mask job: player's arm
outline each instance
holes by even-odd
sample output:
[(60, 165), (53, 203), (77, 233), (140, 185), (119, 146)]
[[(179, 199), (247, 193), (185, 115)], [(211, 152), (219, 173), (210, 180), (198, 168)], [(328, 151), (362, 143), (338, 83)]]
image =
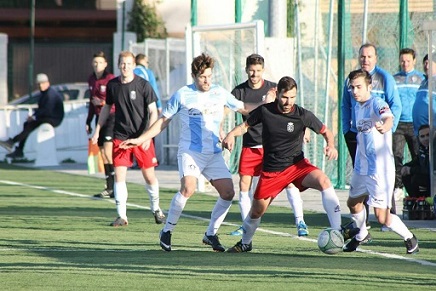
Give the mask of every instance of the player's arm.
[(375, 124), (375, 128), (382, 134), (383, 134), (389, 131), (393, 128), (394, 122), (394, 117), (391, 115), (387, 116), (384, 116), (380, 119), (382, 119), (382, 122), (376, 122)]
[(232, 129), (223, 140), (222, 143), (224, 148), (227, 148), (230, 152), (233, 150), (235, 142), (235, 137), (240, 136), (246, 133), (249, 127), (249, 126), (246, 121), (245, 121)]
[(324, 128), (321, 132), (325, 140), (327, 145), (326, 146), (324, 149), (324, 153), (326, 157), (330, 160), (334, 159), (335, 160), (336, 160), (338, 156), (338, 152), (336, 148), (335, 147), (334, 140), (334, 136), (332, 132), (326, 127), (324, 125)]
[(151, 125), (148, 129), (137, 138), (125, 140), (120, 144), (120, 148), (126, 149), (140, 145), (150, 140), (164, 130), (169, 124), (171, 120), (172, 119), (166, 118), (168, 117), (161, 116), (156, 122)]

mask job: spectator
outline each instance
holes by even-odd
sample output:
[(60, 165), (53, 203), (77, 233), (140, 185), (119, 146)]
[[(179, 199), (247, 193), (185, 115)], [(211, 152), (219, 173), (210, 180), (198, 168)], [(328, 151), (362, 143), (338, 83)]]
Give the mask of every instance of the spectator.
[(412, 110), (416, 98), (416, 94), (421, 83), (425, 79), (423, 74), (415, 69), (416, 60), (415, 51), (409, 48), (400, 49), (399, 59), (401, 70), (394, 75), (400, 98), (402, 107), (401, 113), (397, 129), (393, 134), (393, 150), (395, 162), (396, 173), (394, 190), (396, 202), (404, 198), (402, 178), (401, 172), (402, 170), (404, 155), (404, 149), (406, 142), (412, 159), (415, 159), (418, 151), (418, 140), (413, 128)]
[[(64, 112), (63, 99), (60, 93), (51, 87), (48, 76), (45, 74), (41, 73), (36, 76), (36, 82), (40, 91), (40, 95), (38, 101), (38, 107), (32, 116), (29, 116), (23, 126), (23, 131), (14, 137), (4, 141), (0, 141), (0, 145), (7, 149), (10, 153), (5, 156), (8, 158), (17, 159), (24, 158), (23, 150), (27, 139), (31, 132), (44, 123), (48, 123), (54, 127), (56, 127), (60, 125), (64, 117)], [(13, 152), (13, 145), (18, 142), (19, 144)]]
[(417, 156), (411, 161), (407, 163), (402, 167), (401, 171), (403, 182), (409, 197), (423, 197), (421, 196), (429, 197), (431, 193), (430, 192), (430, 173), (429, 154), (429, 150), (430, 130), (429, 125), (423, 125), (418, 129), (419, 151)]
[(158, 110), (159, 115), (161, 114), (162, 110), (161, 98), (160, 93), (156, 79), (154, 73), (150, 68), (149, 70), (149, 64), (148, 57), (143, 54), (140, 53), (136, 55), (135, 60), (136, 66), (134, 70), (134, 73), (139, 76), (148, 81), (149, 81), (154, 90), (157, 97), (156, 105)]

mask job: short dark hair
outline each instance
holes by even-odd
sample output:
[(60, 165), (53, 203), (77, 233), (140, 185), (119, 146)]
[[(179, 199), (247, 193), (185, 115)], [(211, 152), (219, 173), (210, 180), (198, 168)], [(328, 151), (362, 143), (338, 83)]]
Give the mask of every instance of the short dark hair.
[(194, 58), (194, 59), (191, 65), (191, 73), (195, 76), (199, 75), (197, 74), (202, 74), (205, 70), (209, 68), (212, 69), (214, 68), (214, 62), (213, 58), (204, 53), (202, 53), (202, 54)]
[(141, 61), (147, 58), (148, 57), (144, 54), (142, 53), (138, 53), (140, 54), (137, 54), (135, 58), (135, 62), (137, 65), (140, 64)]
[(423, 129), (429, 128), (430, 127), (429, 124), (424, 124), (420, 126), (418, 130), (418, 132), (422, 130)]
[(99, 57), (103, 58), (107, 61), (105, 54), (103, 51), (99, 51), (95, 53), (94, 52), (93, 58)]
[(414, 50), (410, 48), (404, 48), (400, 50), (399, 55), (400, 56), (404, 54), (408, 54), (412, 55), (413, 59), (417, 58), (416, 57), (416, 54)]
[(422, 62), (425, 63), (428, 59), (428, 55), (427, 53), (424, 57)]
[(263, 68), (264, 66), (264, 59), (261, 55), (257, 54), (250, 54), (246, 59), (246, 68), (247, 68), (251, 65), (258, 65), (258, 64), (262, 65)]
[(375, 54), (377, 57), (377, 50), (376, 46), (370, 43), (366, 43), (362, 45), (359, 49), (359, 55), (360, 55), (363, 48), (370, 48), (370, 47), (374, 48)]
[(279, 93), (288, 91), (294, 89), (294, 88), (297, 89), (297, 84), (295, 80), (291, 77), (287, 76), (283, 76), (279, 81), (277, 87), (277, 92)]
[(358, 79), (356, 78), (362, 77), (364, 78), (367, 85), (370, 85), (372, 81), (371, 75), (366, 71), (362, 69), (358, 69), (349, 73), (349, 74), (348, 78), (350, 82), (353, 80)]

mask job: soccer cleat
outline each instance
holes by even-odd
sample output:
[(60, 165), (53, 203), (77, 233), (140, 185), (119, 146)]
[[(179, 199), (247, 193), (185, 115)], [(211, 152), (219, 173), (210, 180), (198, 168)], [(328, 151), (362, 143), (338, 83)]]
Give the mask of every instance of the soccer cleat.
[(94, 195), (94, 197), (99, 198), (114, 198), (114, 192), (115, 191), (106, 189), (104, 190), (98, 194)]
[(171, 252), (171, 235), (172, 235), (170, 231), (164, 232), (163, 229), (160, 232), (159, 239), (160, 237), (160, 245), (162, 249), (169, 252), (170, 250)]
[(360, 229), (356, 227), (354, 227), (354, 222), (349, 222), (348, 224), (341, 226), (341, 232), (344, 238), (344, 242), (352, 238), (360, 232)]
[(161, 210), (160, 209), (156, 211), (153, 214), (155, 219), (155, 223), (158, 224), (166, 223), (165, 222), (165, 216)]
[(343, 251), (346, 252), (352, 252), (356, 250), (359, 245), (369, 243), (372, 241), (372, 238), (369, 232), (368, 235), (361, 241), (357, 240), (355, 236), (346, 244), (343, 247)]
[(382, 225), (381, 229), (379, 230), (382, 232), (387, 232), (391, 231), (391, 229), (385, 225)]
[(303, 236), (307, 236), (309, 233), (307, 226), (304, 221), (300, 221), (297, 226), (297, 233), (299, 237)]
[(10, 153), (5, 155), (6, 158), (17, 159), (19, 159), (24, 158), (24, 154), (23, 154), (22, 150), (20, 150), (17, 148), (14, 149), (16, 150)]
[(122, 217), (118, 217), (109, 225), (115, 227), (122, 226), (126, 226), (128, 225), (128, 221), (126, 217), (126, 219), (120, 218)]
[(234, 236), (241, 236), (243, 233), (243, 229), (241, 225), (239, 228), (229, 233), (229, 235)]
[(13, 147), (14, 143), (12, 139), (10, 137), (9, 139), (4, 141), (0, 141), (0, 146), (1, 146), (6, 149), (9, 153), (12, 153), (13, 151)]
[(213, 250), (217, 252), (224, 252), (225, 250), (225, 249), (221, 244), (219, 240), (218, 235), (207, 235), (205, 232), (205, 234), (202, 241), (204, 244), (212, 246)]
[(413, 233), (413, 237), (404, 241), (407, 250), (407, 254), (414, 254), (419, 252), (418, 240), (414, 234)]
[(251, 242), (248, 244), (244, 244), (243, 245), (242, 240), (241, 240), (238, 242), (232, 247), (228, 249), (227, 248), (227, 252), (232, 253), (237, 253), (248, 252), (252, 250), (252, 242)]

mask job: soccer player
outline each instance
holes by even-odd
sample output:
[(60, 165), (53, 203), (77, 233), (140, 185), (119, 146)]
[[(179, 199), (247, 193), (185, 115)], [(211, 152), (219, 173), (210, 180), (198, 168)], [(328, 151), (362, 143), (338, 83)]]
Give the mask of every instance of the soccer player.
[(119, 54), (118, 64), (121, 74), (120, 76), (109, 81), (107, 85), (107, 92), (106, 103), (101, 111), (100, 116), (92, 141), (97, 144), (100, 130), (110, 113), (112, 106), (115, 105), (115, 121), (113, 143), (113, 158), (115, 173), (115, 198), (118, 216), (110, 225), (115, 227), (128, 225), (127, 212), (127, 203), (128, 193), (126, 181), (127, 168), (132, 166), (134, 156), (141, 170), (146, 183), (145, 187), (150, 197), (151, 210), (158, 225), (165, 221), (165, 217), (159, 206), (159, 186), (154, 169), (158, 164), (155, 154), (154, 146), (152, 141), (147, 141), (129, 149), (124, 149), (120, 147), (121, 142), (128, 139), (137, 137), (141, 134), (152, 124), (157, 120), (158, 115), (156, 105), (156, 96), (153, 89), (149, 83), (140, 77), (136, 76), (133, 72), (135, 65), (135, 57), (130, 51), (124, 51)]
[(401, 70), (393, 76), (396, 82), (402, 106), (402, 109), (397, 129), (393, 134), (393, 149), (396, 171), (394, 191), (394, 199), (398, 201), (404, 199), (401, 170), (403, 165), (404, 153), (404, 149), (406, 142), (412, 159), (415, 159), (418, 152), (418, 140), (413, 128), (412, 109), (416, 98), (416, 94), (421, 83), (425, 78), (422, 72), (415, 70), (416, 59), (415, 50), (408, 48), (400, 49), (399, 59)]
[(160, 234), (160, 247), (166, 251), (172, 251), (171, 240), (172, 233), (188, 200), (195, 192), (197, 181), (201, 174), (205, 176), (217, 190), (219, 197), (212, 211), (209, 225), (203, 238), (203, 243), (212, 246), (213, 250), (219, 252), (224, 252), (225, 248), (221, 245), (217, 233), (229, 210), (235, 193), (231, 175), (224, 160), (220, 143), (220, 126), (223, 119), (225, 105), (232, 110), (248, 115), (249, 110), (244, 108), (244, 103), (236, 99), (232, 94), (221, 87), (212, 83), (212, 79), (214, 64), (214, 59), (204, 53), (194, 59), (191, 65), (191, 75), (194, 80), (193, 84), (182, 87), (171, 97), (163, 111), (161, 117), (145, 132), (137, 138), (126, 140), (121, 146), (127, 148), (147, 142), (164, 130), (177, 113), (180, 117), (180, 136), (178, 154), (178, 164), (181, 183), (181, 188), (174, 196), (171, 202), (166, 223)]
[(360, 244), (371, 241), (371, 236), (366, 227), (366, 212), (363, 205), (365, 198), (369, 197), (368, 204), (374, 208), (374, 212), (378, 222), (388, 227), (403, 239), (407, 250), (407, 254), (412, 254), (419, 251), (418, 240), (396, 214), (390, 213), (395, 177), (395, 166), (392, 148), (392, 130), (394, 122), (394, 117), (388, 104), (380, 98), (372, 95), (371, 75), (362, 68), (351, 72), (348, 77), (351, 92), (356, 102), (355, 111), (355, 121), (357, 132), (357, 145), (355, 165), (351, 178), (349, 196), (347, 203), (353, 218), (360, 232), (342, 248), (346, 252), (355, 251)]
[[(393, 129), (394, 132), (398, 124), (401, 113), (401, 102), (395, 82), (392, 75), (377, 65), (377, 51), (374, 45), (368, 43), (361, 46), (359, 50), (359, 62), (362, 69), (370, 73), (372, 80), (372, 94), (381, 98), (387, 102), (390, 107), (392, 112), (395, 117)], [(342, 112), (342, 124), (345, 141), (354, 167), (355, 161), (357, 143), (356, 138), (357, 132), (355, 120), (354, 109), (356, 102), (349, 88), (349, 80), (347, 79), (344, 83), (341, 112)], [(369, 206), (365, 201), (365, 205), (367, 212), (367, 225), (369, 229)], [(391, 211), (395, 213), (395, 200), (393, 200), (393, 206)]]
[[(96, 123), (98, 123), (99, 115), (106, 101), (107, 83), (116, 76), (107, 71), (107, 60), (104, 52), (100, 51), (93, 55), (92, 64), (93, 72), (88, 79), (88, 84), (91, 96), (88, 111), (86, 122), (86, 130), (88, 134), (92, 134), (92, 128), (91, 123), (95, 114), (96, 117)], [(110, 113), (105, 123), (100, 130), (99, 138), (97, 143), (99, 147), (103, 161), (106, 180), (106, 188), (98, 194), (94, 195), (94, 197), (107, 198), (114, 198), (114, 177), (115, 175), (112, 156), (113, 146), (113, 131), (115, 119), (115, 106), (112, 106)]]
[(339, 201), (335, 191), (328, 177), (319, 169), (310, 163), (304, 156), (302, 149), (305, 129), (309, 128), (318, 134), (322, 134), (327, 143), (324, 152), (328, 160), (337, 159), (338, 153), (334, 144), (334, 137), (331, 131), (311, 112), (301, 107), (296, 104), (297, 85), (294, 79), (286, 76), (280, 79), (278, 83), (275, 101), (261, 106), (252, 111), (247, 120), (233, 129), (223, 141), (223, 145), (229, 150), (233, 150), (236, 136), (244, 135), (250, 127), (262, 123), (262, 142), (264, 150), (263, 161), (263, 167), (250, 211), (243, 223), (243, 232), (242, 239), (226, 251), (231, 252), (247, 252), (252, 250), (252, 241), (254, 234), (260, 223), (261, 218), (277, 195), (291, 183), (295, 185), (301, 191), (311, 188), (321, 191), (323, 205), (328, 217), (331, 227), (342, 231), (345, 239), (348, 239), (359, 230), (341, 227), (341, 215)]
[[(240, 190), (239, 197), (239, 205), (242, 221), (247, 217), (252, 203), (252, 192), (256, 187), (257, 183), (262, 167), (263, 150), (262, 143), (262, 123), (249, 128), (242, 138), (242, 149), (239, 164), (239, 177), (240, 175), (239, 186)], [(232, 94), (239, 100), (243, 101), (245, 104), (249, 103), (256, 107), (263, 104), (269, 90), (277, 87), (276, 83), (263, 79), (264, 67), (264, 58), (258, 54), (251, 54), (246, 59), (246, 65), (245, 70), (248, 76), (248, 80), (238, 85), (232, 90)], [(304, 221), (302, 201), (299, 190), (291, 184), (286, 190), (289, 201), (293, 209), (296, 223), (298, 236), (308, 236), (308, 230)], [(242, 226), (229, 234), (236, 236), (243, 235)], [(243, 116), (244, 121), (247, 117)]]

